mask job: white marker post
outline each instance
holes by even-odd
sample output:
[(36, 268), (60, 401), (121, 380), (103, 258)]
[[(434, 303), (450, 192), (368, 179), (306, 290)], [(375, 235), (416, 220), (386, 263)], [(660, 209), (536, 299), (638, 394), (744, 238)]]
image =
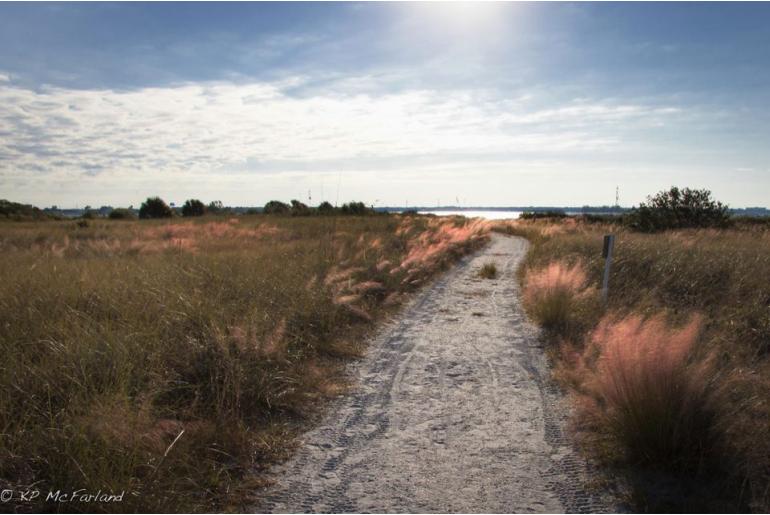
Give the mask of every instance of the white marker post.
[(615, 237), (614, 235), (610, 234), (604, 236), (603, 252), (603, 256), (605, 259), (605, 265), (602, 290), (602, 302), (606, 305), (607, 301), (609, 276), (612, 257)]

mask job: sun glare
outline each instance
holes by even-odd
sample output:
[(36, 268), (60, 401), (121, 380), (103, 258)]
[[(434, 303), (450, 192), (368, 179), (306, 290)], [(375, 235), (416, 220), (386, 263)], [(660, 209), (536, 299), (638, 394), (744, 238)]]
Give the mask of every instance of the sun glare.
[(467, 37), (494, 34), (504, 28), (504, 15), (510, 7), (505, 4), (493, 2), (437, 2), (430, 3), (407, 4), (411, 12), (429, 32), (439, 35), (459, 37)]

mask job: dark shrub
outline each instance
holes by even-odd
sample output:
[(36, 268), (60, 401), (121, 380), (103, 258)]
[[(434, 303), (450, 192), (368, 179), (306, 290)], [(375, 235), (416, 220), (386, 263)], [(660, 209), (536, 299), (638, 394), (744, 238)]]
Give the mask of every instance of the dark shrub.
[(118, 208), (113, 210), (109, 213), (108, 218), (114, 220), (131, 220), (136, 219), (136, 215), (133, 210), (125, 208)]
[(342, 214), (351, 215), (363, 215), (372, 214), (374, 210), (368, 209), (363, 202), (350, 202), (343, 205), (341, 209)]
[(534, 219), (559, 218), (564, 218), (568, 216), (564, 211), (558, 210), (547, 210), (549, 211), (533, 212), (522, 212), (519, 218), (527, 220)]
[(17, 220), (41, 220), (57, 218), (31, 205), (17, 203), (2, 199), (0, 199), (0, 217)]
[(230, 212), (230, 208), (225, 207), (222, 202), (217, 200), (210, 202), (206, 208), (206, 211), (212, 214), (222, 214)]
[(629, 225), (638, 231), (650, 232), (669, 229), (715, 227), (726, 227), (730, 221), (727, 206), (711, 198), (711, 192), (705, 189), (695, 190), (688, 188), (681, 189), (673, 187), (669, 190), (660, 192), (652, 197), (648, 197), (647, 203), (642, 203), (629, 214)]
[(628, 220), (627, 222), (628, 215), (624, 214), (604, 214), (586, 213), (577, 216), (577, 218), (582, 221), (589, 224), (611, 224), (628, 225)]
[(171, 209), (160, 197), (149, 197), (141, 206), (139, 212), (139, 218), (145, 219), (160, 218), (170, 218), (174, 215)]
[(291, 207), (287, 204), (276, 200), (272, 200), (264, 205), (263, 212), (266, 214), (289, 214)]
[(203, 216), (206, 211), (206, 207), (203, 202), (197, 199), (188, 199), (184, 204), (182, 208), (182, 215), (186, 217), (193, 216)]
[(324, 201), (319, 204), (319, 205), (317, 209), (320, 214), (330, 214), (334, 213), (335, 209), (328, 201)]
[(307, 205), (297, 200), (291, 200), (291, 216), (310, 216), (311, 212)]

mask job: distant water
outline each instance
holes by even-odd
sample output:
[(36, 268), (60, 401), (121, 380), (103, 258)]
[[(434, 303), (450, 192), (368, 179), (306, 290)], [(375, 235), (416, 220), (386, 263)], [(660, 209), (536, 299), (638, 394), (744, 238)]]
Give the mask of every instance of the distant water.
[(505, 211), (501, 210), (487, 211), (482, 210), (474, 211), (452, 211), (448, 210), (432, 211), (427, 210), (425, 211), (419, 211), (419, 213), (426, 214), (434, 214), (440, 216), (461, 215), (470, 218), (478, 217), (490, 220), (510, 219), (514, 219), (519, 217), (522, 211)]

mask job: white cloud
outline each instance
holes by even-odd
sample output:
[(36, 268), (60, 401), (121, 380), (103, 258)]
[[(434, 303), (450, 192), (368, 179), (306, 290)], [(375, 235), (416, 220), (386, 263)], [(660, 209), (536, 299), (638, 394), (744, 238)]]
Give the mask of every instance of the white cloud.
[(678, 115), (676, 108), (581, 101), (536, 109), (531, 96), (524, 95), (509, 101), (480, 96), (471, 91), (441, 92), (418, 90), (382, 95), (342, 94), (295, 97), (286, 93), (292, 82), (241, 84), (192, 84), (127, 91), (45, 88), (38, 92), (6, 84), (0, 84), (0, 183), (45, 177), (48, 183), (100, 175), (131, 182), (156, 180), (160, 177), (192, 178), (210, 185), (228, 174), (257, 174), (305, 171), (359, 170), (386, 174), (393, 170), (410, 170), (482, 166), (492, 157), (503, 164), (518, 156), (535, 156), (543, 160), (551, 156), (612, 152), (622, 144), (626, 126), (656, 126), (662, 119)]

